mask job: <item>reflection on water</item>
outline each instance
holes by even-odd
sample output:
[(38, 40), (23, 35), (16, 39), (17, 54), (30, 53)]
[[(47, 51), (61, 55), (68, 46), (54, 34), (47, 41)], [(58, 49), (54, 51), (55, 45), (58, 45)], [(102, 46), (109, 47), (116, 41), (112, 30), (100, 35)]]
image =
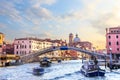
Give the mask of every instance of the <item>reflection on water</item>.
[(120, 80), (120, 70), (116, 70), (112, 72), (110, 72), (108, 68), (106, 71), (105, 77), (91, 77), (93, 78), (86, 77), (80, 73), (80, 71), (81, 65), (82, 65), (80, 60), (73, 60), (71, 61), (65, 61), (61, 63), (54, 63), (50, 66), (52, 67), (45, 68), (45, 73), (43, 75), (37, 76), (36, 76), (32, 74), (32, 70), (34, 67), (38, 67), (39, 65), (39, 63), (31, 63), (18, 66), (16, 66), (4, 67), (0, 68), (0, 80)]

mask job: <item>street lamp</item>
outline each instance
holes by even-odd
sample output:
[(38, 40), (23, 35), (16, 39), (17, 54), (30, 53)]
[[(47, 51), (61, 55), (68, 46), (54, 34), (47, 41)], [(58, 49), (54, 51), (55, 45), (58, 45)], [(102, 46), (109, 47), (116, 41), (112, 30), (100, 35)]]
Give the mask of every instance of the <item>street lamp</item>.
[(6, 54), (6, 44), (4, 44), (3, 47), (3, 54)]
[(110, 64), (109, 65), (111, 71), (112, 68), (112, 48), (109, 48), (110, 52)]

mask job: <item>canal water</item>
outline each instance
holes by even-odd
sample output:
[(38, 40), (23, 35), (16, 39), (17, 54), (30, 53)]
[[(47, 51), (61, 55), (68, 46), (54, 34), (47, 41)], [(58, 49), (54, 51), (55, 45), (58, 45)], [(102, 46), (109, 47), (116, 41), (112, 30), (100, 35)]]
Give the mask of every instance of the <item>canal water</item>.
[[(93, 78), (86, 77), (80, 73), (80, 69), (82, 65), (81, 60), (72, 60), (70, 61), (64, 61), (61, 63), (52, 63), (51, 67), (45, 68), (45, 73), (43, 75), (37, 76), (33, 75), (32, 73), (32, 69), (35, 67), (39, 67), (39, 63), (31, 63), (18, 66), (17, 66), (1, 67), (0, 70), (0, 80), (120, 80), (120, 70), (115, 70), (112, 72), (109, 71), (109, 69), (106, 69), (106, 72), (105, 77), (91, 77)], [(103, 66), (102, 68), (104, 68)]]

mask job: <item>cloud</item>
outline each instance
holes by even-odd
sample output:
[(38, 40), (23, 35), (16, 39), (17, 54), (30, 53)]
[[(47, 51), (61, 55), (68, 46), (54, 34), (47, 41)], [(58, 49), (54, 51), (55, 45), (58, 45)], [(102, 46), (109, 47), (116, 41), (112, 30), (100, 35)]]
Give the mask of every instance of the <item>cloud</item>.
[[(89, 28), (91, 27), (91, 29), (87, 29), (85, 30), (90, 30), (88, 31), (82, 30), (84, 34), (85, 32), (87, 33), (89, 33), (89, 35), (90, 39), (87, 40), (93, 39), (90, 41), (93, 41), (94, 44), (101, 46), (105, 48), (105, 28), (112, 27), (118, 27), (116, 26), (120, 25), (120, 10), (119, 6), (120, 2), (119, 0), (113, 1), (115, 0), (90, 0), (92, 1), (87, 0), (83, 0), (84, 7), (83, 8), (81, 11), (82, 21), (85, 21), (88, 27), (86, 28), (90, 27)], [(80, 28), (82, 29), (84, 28)], [(91, 32), (90, 34), (89, 32)], [(97, 39), (96, 37), (97, 35)], [(85, 38), (84, 36), (83, 38)]]
[(86, 6), (82, 12), (83, 12), (84, 15), (87, 11), (88, 12), (90, 13), (86, 16), (83, 17), (86, 17), (85, 20), (87, 19), (91, 25), (93, 27), (98, 30), (98, 34), (105, 35), (105, 28), (110, 27), (118, 27), (116, 26), (120, 25), (120, 10), (119, 6), (120, 2), (119, 0), (116, 1), (112, 0), (100, 0), (96, 1), (94, 0), (90, 2), (90, 3), (86, 1), (85, 2), (85, 6)]
[(51, 16), (51, 12), (45, 8), (41, 8), (43, 7), (39, 8), (31, 8), (27, 9), (26, 14), (32, 19), (49, 19)]
[(0, 28), (7, 28), (7, 25), (6, 24), (0, 23)]
[(16, 11), (14, 4), (11, 2), (7, 1), (3, 0), (5, 1), (2, 0), (0, 3), (0, 15), (5, 16), (14, 21), (16, 21), (20, 22), (22, 19), (23, 18), (19, 15), (20, 13), (17, 9)]
[(42, 7), (40, 6), (44, 4), (51, 5), (53, 4), (57, 1), (55, 0), (31, 0), (30, 2), (32, 5), (32, 7), (37, 8)]
[(31, 8), (33, 7), (30, 8), (26, 10), (24, 18), (28, 21), (33, 23), (34, 25), (39, 26), (40, 26), (40, 24), (46, 21), (46, 22), (50, 20), (52, 17), (52, 13), (47, 9), (42, 7), (40, 8)]
[(75, 20), (80, 20), (81, 16), (80, 12), (71, 12), (69, 13), (55, 17), (54, 17), (56, 22), (56, 20), (59, 22), (63, 23), (64, 22), (65, 23), (67, 23), (65, 22), (70, 23)]
[[(18, 1), (16, 0), (12, 0), (11, 2), (6, 0), (2, 0), (0, 4), (0, 14), (1, 16), (5, 16), (7, 19), (12, 21), (17, 22), (20, 24), (28, 24), (24, 22), (26, 20), (30, 22), (33, 22), (35, 24), (39, 24), (43, 19), (43, 21), (51, 18), (52, 16), (51, 10), (50, 12), (48, 9), (41, 6), (43, 4), (51, 5), (57, 0), (33, 0), (29, 1), (29, 0), (25, 2), (22, 0)], [(22, 10), (16, 8), (19, 7), (17, 4), (21, 5), (20, 7), (25, 8)], [(39, 4), (39, 7), (33, 7), (37, 4)], [(25, 6), (25, 3), (27, 7), (22, 7)]]
[(53, 38), (54, 36), (49, 32), (38, 33), (34, 33), (33, 31), (33, 33), (29, 32), (24, 32), (25, 35), (24, 36), (28, 37), (32, 37), (45, 38)]

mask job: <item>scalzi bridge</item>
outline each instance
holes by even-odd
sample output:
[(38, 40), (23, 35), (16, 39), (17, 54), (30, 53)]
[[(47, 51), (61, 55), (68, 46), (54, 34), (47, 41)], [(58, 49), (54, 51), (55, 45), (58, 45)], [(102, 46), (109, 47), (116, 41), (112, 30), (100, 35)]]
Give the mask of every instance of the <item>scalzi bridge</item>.
[(87, 54), (92, 56), (96, 56), (109, 57), (108, 55), (104, 54), (97, 53), (90, 51), (79, 48), (75, 47), (61, 46), (59, 47), (53, 47), (42, 50), (39, 51), (31, 54), (27, 54), (27, 55), (21, 57), (21, 61), (24, 63), (27, 63), (35, 61), (36, 59), (39, 60), (39, 57), (37, 57), (43, 54), (45, 54), (49, 52), (60, 50), (73, 50)]

